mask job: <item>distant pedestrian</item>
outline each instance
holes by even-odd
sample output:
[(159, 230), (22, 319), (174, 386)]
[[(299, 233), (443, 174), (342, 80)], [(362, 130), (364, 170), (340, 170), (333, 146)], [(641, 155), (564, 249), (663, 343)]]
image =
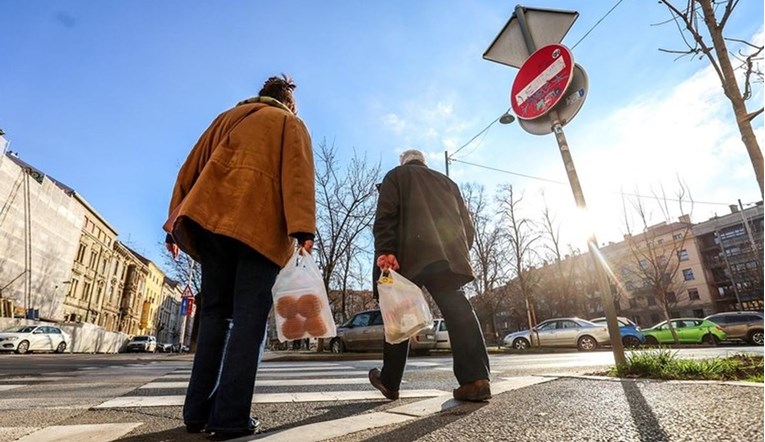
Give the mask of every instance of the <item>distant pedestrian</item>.
[(312, 250), (315, 227), (314, 165), (310, 136), (304, 123), (297, 117), (293, 92), (295, 85), (288, 76), (268, 78), (258, 96), (243, 101), (218, 116), (197, 142), (179, 172), (169, 209), (167, 248), (176, 257), (179, 248), (201, 263), (204, 300), (201, 304), (199, 338), (183, 411), (184, 422), (188, 432), (210, 431), (214, 440), (223, 440), (253, 434), (258, 422), (250, 416), (255, 379), (272, 303), (271, 288), (280, 269), (290, 258), (297, 242), (308, 254)]
[[(460, 288), (474, 279), (469, 256), (474, 237), (474, 228), (458, 186), (446, 176), (427, 167), (423, 154), (417, 150), (409, 150), (400, 155), (400, 165), (387, 173), (380, 187), (375, 223), (373, 227), (376, 263), (381, 272), (393, 268), (420, 287), (424, 286), (436, 302), (446, 322), (452, 348), (454, 372), (460, 386), (452, 392), (456, 400), (481, 401), (491, 398), (489, 361), (485, 343), (479, 323), (470, 303)], [(369, 372), (370, 382), (390, 400), (399, 398), (399, 389), (406, 363), (409, 344), (408, 340), (398, 344), (384, 343), (383, 370), (373, 369)]]

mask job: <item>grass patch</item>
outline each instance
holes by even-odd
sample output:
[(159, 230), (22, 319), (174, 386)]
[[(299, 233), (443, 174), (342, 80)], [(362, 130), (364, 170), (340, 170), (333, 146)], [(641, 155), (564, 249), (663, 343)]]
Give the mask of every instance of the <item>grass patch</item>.
[(703, 359), (699, 360), (681, 359), (676, 356), (678, 352), (662, 348), (646, 351), (634, 351), (627, 354), (627, 364), (617, 366), (609, 370), (607, 374), (611, 376), (630, 378), (647, 378), (673, 380), (706, 380), (763, 382), (764, 365), (762, 356), (739, 354), (724, 358)]

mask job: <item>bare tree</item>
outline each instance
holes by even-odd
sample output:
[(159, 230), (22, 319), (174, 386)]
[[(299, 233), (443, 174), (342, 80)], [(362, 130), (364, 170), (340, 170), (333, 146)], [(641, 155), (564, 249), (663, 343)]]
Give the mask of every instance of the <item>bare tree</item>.
[(338, 152), (334, 145), (328, 146), (325, 140), (318, 147), (316, 156), (317, 164), (316, 180), (317, 202), (317, 234), (315, 248), (325, 287), (328, 293), (334, 292), (333, 288), (339, 288), (342, 320), (347, 318), (346, 299), (350, 283), (355, 275), (362, 275), (364, 270), (353, 271), (355, 260), (364, 255), (371, 266), (373, 257), (369, 238), (376, 208), (376, 185), (380, 180), (380, 164), (369, 164), (366, 157), (359, 157), (355, 151), (343, 171), (338, 158)]
[[(732, 105), (738, 128), (751, 160), (762, 196), (763, 192), (763, 157), (751, 124), (752, 119), (764, 111), (762, 107), (750, 113), (746, 106), (746, 101), (752, 97), (752, 79), (762, 82), (763, 74), (759, 66), (762, 56), (763, 47), (741, 39), (725, 37), (725, 28), (740, 0), (690, 0), (682, 1), (660, 0), (669, 10), (672, 16), (672, 21), (677, 25), (686, 48), (679, 50), (659, 49), (665, 52), (680, 54), (678, 58), (686, 56), (706, 58), (714, 69), (721, 83), (725, 95)], [(735, 53), (731, 53), (728, 48), (728, 43), (740, 44), (744, 48)], [(737, 69), (743, 71), (742, 79), (744, 92), (742, 94), (736, 74)], [(740, 64), (734, 68), (731, 56)]]
[(469, 183), (462, 186), (461, 190), (469, 213), (473, 222), (475, 231), (474, 243), (471, 252), (471, 259), (475, 277), (472, 285), (476, 293), (476, 308), (484, 318), (484, 322), (490, 324), (491, 335), (496, 335), (499, 330), (496, 323), (497, 314), (506, 298), (507, 291), (496, 289), (508, 279), (509, 269), (508, 264), (508, 250), (503, 246), (501, 226), (493, 220), (490, 214), (492, 212), (486, 197), (484, 187)]
[(678, 278), (692, 224), (689, 216), (692, 211), (692, 200), (681, 182), (677, 196), (680, 213), (685, 213), (682, 202), (690, 200), (691, 208), (689, 214), (681, 216), (678, 222), (671, 221), (666, 195), (654, 197), (664, 219), (660, 224), (650, 225), (649, 210), (640, 198), (631, 199), (631, 205), (638, 218), (638, 222), (641, 232), (635, 232), (627, 212), (626, 202), (624, 206), (625, 225), (627, 232), (625, 239), (628, 246), (628, 259), (624, 260), (622, 267), (624, 276), (637, 281), (641, 288), (635, 291), (643, 290), (653, 297), (661, 308), (675, 342), (678, 343), (678, 336), (670, 321), (671, 317), (670, 311), (678, 301), (678, 295), (684, 291), (685, 278)]
[(506, 231), (506, 239), (509, 244), (511, 253), (511, 267), (517, 282), (518, 290), (522, 296), (526, 305), (529, 328), (534, 327), (537, 323), (532, 300), (533, 293), (538, 281), (538, 275), (534, 268), (537, 257), (534, 247), (536, 243), (541, 237), (534, 227), (532, 220), (522, 217), (519, 212), (519, 206), (523, 199), (523, 196), (516, 198), (512, 185), (502, 185), (499, 190), (498, 199), (502, 224)]

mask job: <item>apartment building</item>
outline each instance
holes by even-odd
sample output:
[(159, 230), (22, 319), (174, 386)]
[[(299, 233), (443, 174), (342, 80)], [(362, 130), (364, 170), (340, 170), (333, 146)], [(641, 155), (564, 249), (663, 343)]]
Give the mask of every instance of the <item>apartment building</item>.
[(730, 213), (722, 216), (716, 216), (706, 221), (694, 225), (693, 230), (697, 240), (707, 276), (707, 280), (715, 311), (756, 310), (763, 311), (763, 204), (760, 202), (743, 210), (737, 205), (730, 205)]

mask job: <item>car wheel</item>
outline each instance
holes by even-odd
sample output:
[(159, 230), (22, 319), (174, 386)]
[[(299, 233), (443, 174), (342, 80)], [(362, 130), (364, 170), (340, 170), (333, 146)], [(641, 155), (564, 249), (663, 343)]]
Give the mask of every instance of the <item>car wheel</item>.
[(716, 346), (719, 344), (720, 340), (714, 335), (710, 333), (703, 336), (702, 341), (703, 343), (712, 345)]
[(638, 338), (634, 336), (629, 335), (622, 338), (622, 341), (625, 348), (635, 348), (639, 347), (641, 343), (639, 339)]
[(339, 339), (336, 339), (338, 338), (332, 340), (330, 344), (330, 348), (332, 353), (342, 353), (346, 350), (345, 349), (343, 342)]
[(65, 352), (67, 346), (65, 342), (61, 341), (63, 342), (60, 342), (55, 351), (57, 353), (64, 353), (64, 350)]
[(648, 346), (658, 346), (659, 344), (658, 340), (655, 337), (651, 336), (647, 336), (645, 341), (645, 345)]
[(25, 340), (19, 343), (16, 349), (16, 353), (19, 354), (24, 354), (28, 352), (29, 348), (29, 342)]
[(578, 339), (577, 346), (580, 351), (591, 351), (595, 350), (598, 346), (597, 341), (593, 337), (589, 336), (583, 336)]
[(530, 345), (529, 341), (524, 338), (517, 338), (513, 343), (513, 348), (517, 350), (527, 350), (530, 346)]
[(748, 338), (748, 340), (752, 345), (763, 346), (764, 344), (763, 330), (755, 330), (751, 332), (750, 331)]

